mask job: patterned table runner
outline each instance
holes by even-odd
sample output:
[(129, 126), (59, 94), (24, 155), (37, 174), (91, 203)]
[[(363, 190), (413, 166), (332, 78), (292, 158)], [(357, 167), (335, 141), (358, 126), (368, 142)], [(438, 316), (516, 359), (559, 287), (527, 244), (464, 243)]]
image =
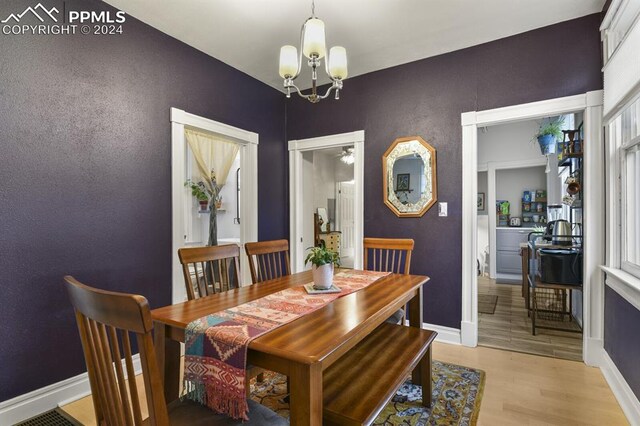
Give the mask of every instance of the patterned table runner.
[(308, 294), (302, 285), (284, 290), (238, 306), (203, 317), (190, 323), (186, 328), (185, 339), (184, 397), (210, 407), (217, 412), (225, 414), (235, 419), (247, 419), (248, 406), (246, 396), (246, 362), (249, 343), (254, 339), (270, 331), (324, 306), (336, 299), (365, 288), (389, 273), (353, 270), (339, 273), (334, 276), (334, 284), (341, 289), (341, 293), (319, 294)]

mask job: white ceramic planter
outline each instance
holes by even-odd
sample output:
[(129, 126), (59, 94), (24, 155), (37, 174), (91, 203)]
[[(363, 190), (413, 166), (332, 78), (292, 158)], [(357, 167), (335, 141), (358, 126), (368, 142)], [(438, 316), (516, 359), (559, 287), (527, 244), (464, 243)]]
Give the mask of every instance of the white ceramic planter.
[(313, 265), (312, 269), (313, 275), (314, 287), (321, 289), (328, 289), (333, 285), (334, 265), (332, 264), (326, 264), (319, 267)]

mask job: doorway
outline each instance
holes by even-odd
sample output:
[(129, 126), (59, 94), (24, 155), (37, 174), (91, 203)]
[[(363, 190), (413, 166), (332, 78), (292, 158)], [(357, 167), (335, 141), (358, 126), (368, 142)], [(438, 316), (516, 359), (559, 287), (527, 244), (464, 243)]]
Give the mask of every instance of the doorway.
[[(515, 122), (530, 119), (538, 119), (581, 111), (584, 115), (584, 179), (584, 209), (590, 213), (584, 217), (583, 226), (585, 241), (602, 241), (604, 233), (604, 207), (598, 200), (603, 199), (603, 163), (602, 111), (603, 91), (593, 91), (585, 94), (484, 111), (464, 112), (461, 117), (463, 138), (462, 148), (463, 192), (462, 223), (463, 246), (462, 267), (462, 307), (461, 340), (464, 345), (474, 347), (478, 344), (478, 259), (477, 236), (478, 222), (477, 218), (478, 188), (478, 131), (481, 127)], [(598, 365), (600, 351), (602, 347), (604, 298), (602, 286), (603, 278), (599, 266), (604, 260), (604, 250), (601, 244), (587, 244), (584, 251), (582, 272), (583, 280), (583, 359), (587, 364)]]
[[(582, 112), (535, 120), (531, 119), (483, 127), (478, 130), (478, 194), (485, 202), (479, 205), (477, 214), (478, 250), (481, 267), (478, 272), (478, 345), (578, 361), (582, 361), (582, 336), (580, 332), (583, 324), (580, 287), (561, 289), (531, 288), (530, 281), (535, 282), (536, 270), (527, 266), (539, 262), (533, 248), (547, 247), (551, 241), (542, 240), (546, 227), (556, 219), (567, 220), (573, 227), (573, 245), (576, 251), (586, 249), (582, 239), (580, 210), (561, 209), (563, 214), (558, 215), (556, 206), (562, 206), (568, 165), (559, 167), (558, 154), (543, 155), (537, 142), (531, 139), (540, 129), (552, 123), (563, 130), (577, 129), (583, 121)], [(566, 160), (575, 164), (582, 161), (577, 156)], [(533, 299), (540, 309), (532, 312)], [(554, 331), (541, 327), (554, 327)], [(537, 319), (535, 323), (531, 319), (535, 315)], [(581, 199), (582, 192), (575, 195)]]
[[(320, 238), (331, 242), (339, 253), (344, 267), (360, 268), (362, 264), (363, 216), (364, 136), (364, 131), (353, 132), (308, 139), (289, 141), (290, 163), (290, 207), (291, 263), (293, 272), (305, 271), (304, 256), (307, 248), (316, 245), (316, 239)], [(351, 158), (349, 164), (340, 160), (347, 157)]]
[[(227, 125), (174, 108), (171, 108), (172, 145), (172, 299), (174, 304), (186, 300), (186, 292), (183, 280), (182, 269), (177, 254), (179, 248), (190, 245), (206, 245), (207, 212), (199, 212), (197, 203), (184, 182), (192, 178), (193, 159), (185, 137), (185, 130), (193, 130), (206, 133), (220, 137), (238, 146), (238, 152), (232, 163), (227, 176), (227, 182), (222, 189), (220, 207), (218, 211), (218, 230), (219, 244), (237, 243), (241, 248), (241, 284), (245, 285), (251, 282), (248, 263), (243, 247), (244, 242), (258, 241), (257, 172), (257, 160), (258, 134)], [(221, 224), (225, 229), (221, 231)]]

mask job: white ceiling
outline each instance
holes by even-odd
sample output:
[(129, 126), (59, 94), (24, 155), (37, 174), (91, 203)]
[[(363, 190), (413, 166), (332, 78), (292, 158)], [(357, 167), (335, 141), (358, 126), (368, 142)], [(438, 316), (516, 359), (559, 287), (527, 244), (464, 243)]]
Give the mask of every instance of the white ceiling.
[[(606, 0), (316, 0), (316, 15), (325, 21), (327, 46), (342, 45), (347, 49), (351, 77), (498, 39), (530, 30), (601, 11)], [(309, 14), (311, 1), (301, 0), (104, 0), (108, 3), (144, 22), (278, 89), (282, 89), (282, 81), (278, 74), (279, 48), (285, 44), (299, 45), (300, 27)], [(300, 87), (309, 87), (310, 74), (302, 74), (297, 81)]]

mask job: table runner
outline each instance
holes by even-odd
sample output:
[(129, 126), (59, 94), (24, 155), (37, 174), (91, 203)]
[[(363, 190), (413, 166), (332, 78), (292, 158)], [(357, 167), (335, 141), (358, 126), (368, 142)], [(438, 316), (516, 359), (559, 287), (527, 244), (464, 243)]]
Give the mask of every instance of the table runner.
[(339, 273), (334, 276), (334, 284), (341, 289), (341, 293), (319, 294), (308, 294), (303, 285), (283, 290), (256, 300), (197, 319), (188, 325), (185, 332), (185, 359), (183, 397), (201, 403), (219, 413), (225, 414), (235, 419), (248, 420), (248, 406), (246, 396), (246, 362), (249, 343), (254, 339), (272, 330), (323, 307), (334, 300), (365, 288), (389, 273), (383, 272), (353, 270)]

